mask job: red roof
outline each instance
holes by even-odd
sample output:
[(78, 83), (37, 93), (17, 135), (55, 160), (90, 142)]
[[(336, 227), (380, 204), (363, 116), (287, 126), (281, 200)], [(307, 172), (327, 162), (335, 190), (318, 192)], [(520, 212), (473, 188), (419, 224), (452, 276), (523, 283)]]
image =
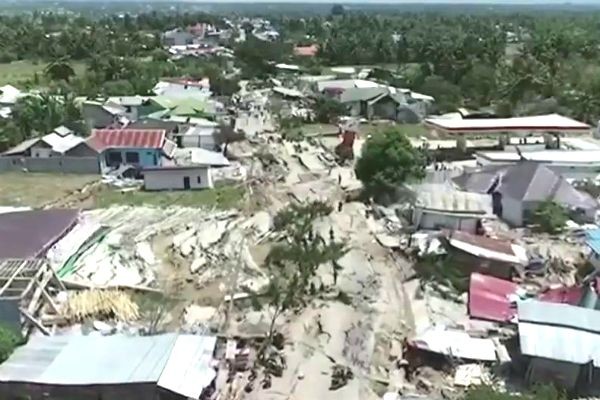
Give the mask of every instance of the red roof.
[(312, 44), (314, 45), (306, 46), (296, 46), (293, 51), (294, 55), (298, 56), (313, 57), (317, 55), (319, 48), (316, 44)]
[(513, 282), (477, 273), (473, 273), (470, 278), (469, 297), (468, 307), (469, 315), (473, 318), (501, 322), (510, 322), (518, 312), (516, 306), (512, 304), (509, 296), (516, 293), (518, 285)]
[(578, 305), (583, 295), (583, 287), (579, 285), (577, 286), (566, 287), (562, 286), (557, 288), (552, 288), (545, 291), (538, 296), (538, 299), (542, 301), (554, 303), (558, 303), (574, 305)]
[(88, 140), (88, 144), (99, 151), (109, 148), (138, 148), (159, 149), (164, 146), (166, 137), (166, 130), (138, 129), (97, 129), (92, 131), (91, 138)]

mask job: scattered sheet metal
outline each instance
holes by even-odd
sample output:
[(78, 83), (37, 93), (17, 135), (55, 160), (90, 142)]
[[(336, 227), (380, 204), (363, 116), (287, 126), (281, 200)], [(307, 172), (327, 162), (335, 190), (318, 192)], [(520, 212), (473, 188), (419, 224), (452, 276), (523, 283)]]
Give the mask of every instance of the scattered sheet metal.
[(489, 384), (490, 380), (486, 373), (480, 364), (465, 364), (457, 367), (454, 378), (454, 385), (463, 387), (478, 386), (485, 384)]
[(442, 326), (436, 326), (424, 332), (409, 342), (412, 346), (421, 350), (432, 352), (452, 357), (471, 360), (490, 361), (494, 361), (497, 359), (496, 352), (496, 347), (492, 339), (472, 338), (466, 332), (448, 329)]
[(514, 322), (517, 311), (516, 302), (525, 296), (525, 291), (519, 288), (517, 284), (509, 281), (490, 276), (477, 273), (473, 273), (470, 278), (468, 311), (470, 317), (475, 318), (492, 321), (503, 322)]

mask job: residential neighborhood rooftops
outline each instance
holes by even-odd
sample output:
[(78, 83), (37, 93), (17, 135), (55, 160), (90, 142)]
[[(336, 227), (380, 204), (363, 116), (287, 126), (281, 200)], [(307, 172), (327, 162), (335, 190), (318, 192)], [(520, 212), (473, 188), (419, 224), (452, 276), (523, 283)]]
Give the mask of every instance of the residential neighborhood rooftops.
[[(208, 336), (180, 335), (171, 333), (152, 336), (128, 336), (120, 334), (109, 336), (94, 335), (82, 336), (35, 336), (30, 338), (29, 343), (16, 349), (9, 359), (0, 366), (0, 382), (20, 382), (53, 385), (89, 385), (139, 383), (155, 383), (159, 386), (189, 398), (199, 398), (202, 391), (215, 378), (215, 372), (210, 366), (217, 338)], [(85, 354), (85, 362), (81, 362), (82, 354)]]
[(521, 351), (526, 355), (580, 364), (593, 363), (595, 367), (600, 367), (600, 348), (597, 344), (600, 339), (600, 311), (564, 304), (528, 300), (518, 303), (519, 334)]
[(166, 130), (134, 129), (97, 129), (92, 132), (93, 141), (99, 150), (110, 148), (162, 148), (165, 143), (166, 137)]
[(544, 132), (564, 132), (568, 131), (579, 132), (584, 132), (589, 131), (590, 126), (584, 123), (556, 114), (525, 117), (503, 118), (469, 119), (460, 119), (430, 118), (425, 120), (425, 124), (430, 127), (448, 133), (467, 133), (471, 132), (496, 133), (511, 131)]
[(51, 209), (47, 210), (35, 210), (0, 214), (0, 259), (12, 258), (17, 259), (23, 259), (39, 257), (76, 224), (79, 214), (79, 210), (65, 209)]

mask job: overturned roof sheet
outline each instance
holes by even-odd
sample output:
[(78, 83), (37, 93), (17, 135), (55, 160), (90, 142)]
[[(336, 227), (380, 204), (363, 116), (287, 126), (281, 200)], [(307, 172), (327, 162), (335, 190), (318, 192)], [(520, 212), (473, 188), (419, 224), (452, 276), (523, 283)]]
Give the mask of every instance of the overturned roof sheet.
[(49, 209), (47, 210), (39, 210), (5, 213), (0, 215), (0, 259), (11, 258), (34, 258), (42, 255), (58, 240), (71, 229), (77, 221), (79, 210), (63, 209)]
[(500, 322), (512, 322), (517, 314), (517, 310), (516, 303), (518, 287), (516, 283), (490, 276), (477, 273), (472, 273), (470, 279), (468, 309), (470, 317), (484, 320)]
[(300, 91), (299, 90), (282, 87), (275, 87), (271, 90), (276, 93), (283, 95), (281, 96), (300, 98), (304, 97), (304, 94)]
[(595, 367), (600, 367), (600, 311), (564, 304), (528, 300), (518, 303), (519, 335), (521, 351), (525, 355), (579, 364), (585, 364), (591, 361)]
[(581, 132), (589, 131), (590, 126), (584, 123), (556, 114), (534, 116), (507, 118), (465, 119), (430, 118), (425, 120), (425, 124), (435, 129), (450, 133), (497, 133), (511, 131), (542, 132), (564, 132), (568, 131)]
[(527, 263), (528, 259), (525, 248), (521, 246), (514, 244), (509, 241), (504, 241), (483, 236), (475, 235), (461, 231), (454, 231), (448, 235), (448, 242), (451, 246), (474, 256), (508, 263), (521, 264)]
[[(91, 385), (156, 382), (160, 386), (186, 397), (199, 398), (201, 391), (215, 378), (215, 372), (210, 366), (216, 341), (215, 337), (189, 335), (166, 334), (153, 336), (128, 336), (119, 334), (111, 336), (90, 335), (86, 336), (34, 336), (23, 346), (16, 349), (9, 359), (0, 366), (0, 382), (19, 382), (52, 385)], [(86, 362), (80, 362), (83, 353)]]
[(466, 332), (455, 330), (450, 330), (443, 327), (435, 327), (426, 331), (422, 334), (410, 341), (411, 345), (419, 349), (458, 358), (473, 360), (489, 361), (493, 361), (497, 360), (496, 349), (494, 342), (490, 339), (474, 338), (469, 336)]

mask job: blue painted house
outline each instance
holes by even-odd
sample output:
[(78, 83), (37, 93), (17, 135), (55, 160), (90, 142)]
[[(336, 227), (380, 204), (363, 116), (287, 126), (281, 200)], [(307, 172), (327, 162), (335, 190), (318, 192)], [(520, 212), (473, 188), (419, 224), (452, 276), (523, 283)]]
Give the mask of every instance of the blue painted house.
[(152, 167), (161, 166), (164, 158), (171, 158), (176, 148), (176, 144), (166, 138), (166, 131), (153, 129), (101, 129), (93, 131), (89, 142), (99, 151), (101, 168), (115, 168), (123, 164), (132, 165), (142, 167)]

